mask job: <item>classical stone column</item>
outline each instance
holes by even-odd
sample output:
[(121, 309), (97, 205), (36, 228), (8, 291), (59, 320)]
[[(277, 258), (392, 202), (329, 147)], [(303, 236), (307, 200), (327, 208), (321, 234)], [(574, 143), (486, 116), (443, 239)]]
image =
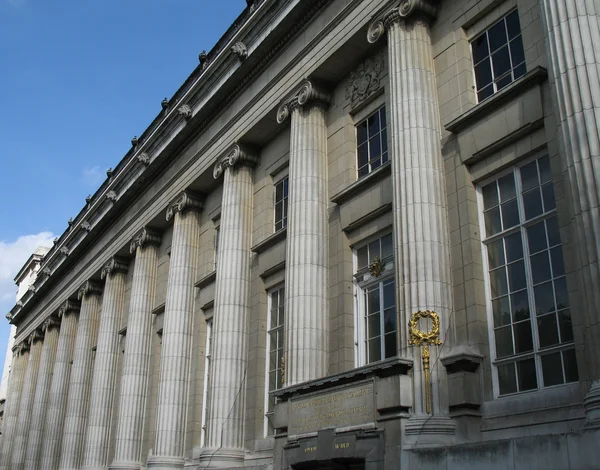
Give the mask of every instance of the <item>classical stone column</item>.
[(28, 342), (30, 346), (29, 358), (21, 394), (18, 419), (14, 441), (11, 462), (10, 470), (20, 470), (23, 468), (25, 457), (27, 450), (27, 442), (31, 420), (31, 416), (34, 400), (42, 349), (43, 334), (38, 330), (34, 330), (28, 338)]
[(40, 457), (46, 413), (48, 405), (48, 399), (58, 343), (59, 335), (59, 322), (58, 318), (51, 316), (43, 322), (42, 329), (44, 336), (36, 388), (31, 418), (28, 438), (26, 446), (25, 461), (24, 468), (27, 470), (38, 470), (40, 463)]
[[(441, 127), (429, 25), (436, 12), (433, 2), (425, 0), (402, 0), (371, 25), (368, 34), (369, 42), (376, 42), (387, 30), (390, 91), (391, 150), (395, 248), (400, 325), (407, 325), (412, 313), (429, 310), (438, 313), (441, 326), (441, 340), (447, 342), (452, 308), (450, 263), (444, 171), (441, 149)], [(438, 359), (438, 348), (431, 347), (431, 395), (433, 415), (447, 415), (443, 391), (446, 385), (445, 370)], [(409, 347), (407, 331), (403, 329), (400, 336), (400, 347), (407, 355), (414, 354), (415, 377), (414, 414), (424, 416), (426, 412), (424, 381), (420, 349)], [(437, 421), (424, 417), (430, 424)]]
[(142, 466), (142, 444), (144, 429), (146, 398), (149, 392), (149, 370), (151, 354), (152, 330), (152, 311), (156, 284), (159, 235), (147, 228), (143, 228), (130, 244), (130, 252), (135, 254), (135, 259), (131, 290), (125, 351), (121, 381), (119, 411), (115, 447), (115, 458), (110, 468), (115, 470), (138, 469)]
[(207, 449), (202, 453), (201, 461), (209, 462), (212, 467), (243, 466), (244, 452), (243, 428), (245, 397), (245, 381), (248, 361), (247, 354), (250, 278), (251, 245), (253, 212), (253, 169), (258, 159), (247, 149), (235, 144), (217, 163), (213, 172), (215, 179), (224, 174), (219, 246), (216, 280), (215, 295), (211, 383)]
[(174, 219), (173, 232), (164, 317), (160, 366), (155, 445), (151, 456), (146, 467), (154, 469), (182, 469), (184, 464), (184, 455), (186, 424), (193, 338), (194, 285), (196, 274), (200, 235), (200, 213), (204, 205), (199, 198), (186, 191), (181, 194), (169, 207), (166, 215), (167, 221)]
[(305, 81), (294, 94), (280, 105), (276, 118), (280, 124), (291, 116), (288, 216), (285, 288), (286, 327), (285, 380), (286, 385), (292, 385), (325, 376), (327, 372), (328, 358), (328, 300), (327, 296), (328, 276), (328, 248), (327, 133), (325, 111), (331, 98), (313, 82)]
[(542, 15), (547, 32), (548, 58), (550, 69), (550, 78), (557, 110), (558, 138), (562, 164), (569, 191), (568, 198), (575, 229), (577, 266), (578, 270), (578, 297), (583, 318), (586, 358), (589, 369), (586, 377), (580, 378), (593, 381), (585, 401), (588, 425), (600, 425), (600, 344), (597, 339), (600, 334), (600, 319), (597, 310), (600, 300), (600, 233), (598, 229), (600, 222), (600, 65), (596, 47), (600, 42), (600, 6), (597, 2), (569, 0), (542, 0)]
[(58, 310), (58, 315), (61, 320), (55, 364), (54, 365), (48, 399), (48, 405), (44, 427), (41, 457), (39, 468), (53, 470), (57, 468), (61, 447), (72, 363), (75, 340), (78, 324), (79, 304), (67, 299)]
[(82, 450), (88, 415), (90, 389), (94, 359), (94, 353), (92, 349), (96, 344), (100, 306), (101, 286), (93, 281), (86, 281), (78, 292), (78, 298), (82, 301), (78, 329), (76, 334), (65, 419), (59, 468), (61, 470), (79, 470), (82, 458)]
[(97, 347), (94, 365), (90, 398), (89, 416), (85, 441), (83, 449), (83, 462), (82, 469), (106, 469), (109, 463), (110, 433), (112, 425), (113, 411), (113, 402), (116, 388), (119, 354), (119, 332), (124, 304), (124, 298), (128, 261), (117, 257), (112, 257), (105, 265), (101, 272), (101, 278), (105, 280), (101, 317), (99, 322)]
[(3, 419), (3, 425), (2, 432), (4, 437), (2, 447), (2, 452), (0, 464), (0, 469), (7, 470), (11, 469), (11, 460), (16, 431), (23, 385), (24, 380), (29, 358), (29, 345), (27, 341), (23, 341), (14, 348), (13, 363), (13, 368), (10, 376), (9, 387)]

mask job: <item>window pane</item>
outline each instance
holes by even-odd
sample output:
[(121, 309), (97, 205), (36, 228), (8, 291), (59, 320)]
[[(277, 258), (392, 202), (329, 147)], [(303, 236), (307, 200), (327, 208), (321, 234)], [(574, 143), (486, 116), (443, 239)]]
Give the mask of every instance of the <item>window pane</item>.
[(559, 343), (557, 323), (555, 314), (551, 312), (551, 314), (538, 317), (538, 327), (539, 335), (540, 347), (547, 347), (555, 345)]
[(513, 67), (522, 63), (525, 61), (523, 44), (521, 36), (520, 36), (511, 41), (510, 46), (510, 50)]
[(490, 273), (491, 293), (493, 298), (498, 297), (504, 295), (508, 293), (508, 289), (505, 268), (500, 268), (491, 272)]
[(380, 302), (379, 291), (378, 287), (374, 288), (368, 292), (368, 313), (370, 313), (379, 312), (380, 308)]
[(520, 34), (520, 28), (518, 11), (515, 10), (506, 17), (506, 22), (508, 34), (508, 37), (511, 39)]
[(371, 160), (379, 158), (381, 154), (380, 137), (379, 135), (376, 135), (369, 140), (370, 156)]
[(376, 240), (368, 245), (369, 251), (369, 263), (371, 263), (374, 261), (375, 257), (380, 257), (380, 240)]
[(380, 129), (379, 124), (379, 113), (377, 112), (368, 118), (368, 127), (369, 137), (372, 137), (379, 132)]
[(551, 250), (552, 269), (554, 277), (557, 277), (565, 274), (564, 267), (563, 255), (561, 245), (552, 249)]
[(555, 198), (553, 184), (551, 183), (546, 183), (542, 188), (542, 192), (544, 207), (544, 211), (547, 212), (552, 210), (556, 208)]
[(527, 293), (527, 289), (510, 295), (511, 300), (511, 304), (513, 319), (514, 322), (521, 321), (530, 318), (529, 302)]
[(482, 187), (482, 192), (484, 204), (484, 209), (488, 209), (494, 206), (498, 205), (498, 195), (497, 186), (495, 182)]
[(395, 331), (394, 333), (386, 334), (385, 337), (385, 358), (393, 357), (396, 356), (397, 352), (396, 343), (396, 336)]
[(550, 263), (547, 250), (530, 257), (531, 266), (532, 272), (533, 283), (537, 284), (551, 279)]
[(554, 298), (552, 286), (552, 282), (549, 282), (539, 285), (534, 288), (534, 294), (536, 306), (536, 313), (539, 315), (552, 312), (555, 310)]
[(501, 227), (500, 212), (499, 207), (497, 207), (485, 212), (484, 216), (486, 231), (486, 235), (489, 236), (493, 235), (501, 231)]
[(538, 163), (539, 167), (541, 183), (545, 183), (551, 181), (552, 181), (551, 169), (550, 166), (549, 158), (547, 155), (538, 159)]
[(390, 281), (385, 283), (383, 287), (383, 292), (384, 300), (383, 305), (384, 309), (391, 308), (395, 306), (395, 286), (394, 281)]
[(275, 186), (275, 201), (281, 201), (283, 198), (283, 184), (280, 183)]
[(381, 248), (382, 252), (381, 253), (382, 259), (384, 259), (388, 257), (393, 255), (393, 244), (392, 235), (391, 233), (381, 238)]
[(517, 370), (519, 382), (519, 391), (531, 390), (537, 388), (537, 379), (536, 374), (535, 363), (533, 359), (529, 359), (523, 361), (517, 362)]
[(496, 77), (500, 77), (507, 72), (511, 70), (510, 60), (508, 46), (506, 45), (496, 52), (492, 54), (492, 60), (494, 75)]
[(490, 59), (488, 58), (475, 66), (475, 78), (477, 90), (480, 90), (492, 83), (492, 75), (490, 63)]
[(357, 125), (357, 145), (359, 146), (367, 140), (367, 123), (368, 122), (364, 121)]
[(510, 326), (500, 328), (495, 330), (496, 352), (498, 358), (509, 356), (513, 354), (512, 331)]
[(523, 248), (521, 236), (520, 232), (505, 237), (506, 244), (507, 258), (507, 262), (512, 262), (523, 258)]
[(510, 289), (511, 292), (520, 290), (526, 287), (524, 263), (523, 261), (519, 261), (508, 266), (509, 279)]
[(508, 85), (512, 82), (512, 78), (511, 74), (508, 74), (496, 81), (496, 84), (497, 90), (500, 90)]
[(395, 332), (396, 330), (396, 313), (394, 308), (389, 308), (391, 309), (386, 309), (384, 312), (384, 332), (386, 333)]
[(547, 248), (546, 236), (545, 225), (543, 221), (542, 221), (527, 228), (527, 236), (530, 255), (536, 253)]
[(510, 324), (511, 318), (510, 313), (509, 300), (509, 296), (504, 296), (499, 298), (492, 301), (493, 314), (494, 320), (494, 326), (498, 327)]
[(514, 324), (515, 354), (524, 353), (533, 350), (533, 342), (531, 326), (531, 321), (525, 321), (518, 323)]
[(480, 102), (493, 95), (494, 91), (493, 85), (488, 85), (488, 86), (477, 92), (478, 101)]
[(381, 360), (381, 336), (368, 341), (368, 362), (372, 362)]
[(537, 165), (535, 161), (522, 167), (520, 171), (522, 184), (523, 193), (539, 185), (537, 169)]
[(564, 383), (560, 353), (555, 353), (542, 356), (541, 360), (542, 364), (542, 369), (544, 382), (544, 386), (551, 386), (560, 384)]
[(388, 153), (387, 152), (388, 148), (387, 143), (387, 131), (384, 129), (380, 135), (381, 135), (381, 142), (382, 154)]
[(487, 246), (488, 256), (489, 268), (492, 269), (505, 264), (504, 251), (504, 245), (503, 240), (499, 240), (493, 243), (492, 243)]
[(560, 237), (558, 225), (556, 216), (546, 219), (546, 225), (548, 234), (548, 238), (549, 246), (554, 246), (560, 243)]
[(571, 314), (569, 308), (558, 312), (559, 321), (560, 329), (561, 342), (566, 343), (564, 342), (569, 342), (573, 341), (573, 336)]
[(504, 21), (500, 21), (489, 29), (488, 33), (490, 49), (493, 52), (503, 45), (507, 43), (507, 38), (505, 26)]
[(568, 290), (567, 292), (566, 277), (555, 279), (554, 283), (554, 287), (556, 296), (556, 301), (557, 309), (563, 309), (569, 307)]
[(474, 64), (478, 63), (489, 54), (488, 47), (487, 34), (482, 34), (472, 42), (472, 46), (473, 60)]
[(379, 110), (380, 120), (380, 126), (383, 131), (386, 127), (386, 111), (385, 107), (383, 107)]
[(372, 171), (380, 166), (381, 166), (381, 160), (380, 158), (376, 158), (378, 159), (371, 160), (370, 165), (371, 165), (371, 169), (370, 170)]
[(518, 210), (517, 203), (518, 201), (514, 200), (507, 203), (502, 204), (502, 208), (503, 230), (513, 227), (520, 223)]
[(369, 338), (377, 337), (381, 335), (380, 318), (379, 314), (375, 314), (367, 317), (368, 333), (367, 337)]
[(512, 173), (499, 179), (498, 182), (500, 193), (500, 198), (502, 202), (505, 202), (516, 197), (515, 185), (514, 180), (514, 174)]
[(515, 68), (513, 72), (514, 78), (515, 80), (520, 77), (524, 75), (526, 72), (526, 67), (524, 63)]
[(501, 395), (513, 393), (517, 392), (517, 388), (515, 372), (515, 367), (514, 363), (499, 365), (497, 369), (498, 370), (499, 390)]
[(524, 194), (523, 199), (525, 211), (525, 216), (526, 220), (528, 220), (539, 215), (543, 213), (541, 198), (540, 194), (539, 189), (535, 189)]
[(564, 369), (567, 383), (580, 381), (579, 380), (576, 359), (576, 354), (574, 348), (569, 350), (563, 351), (563, 357)]
[(368, 143), (365, 142), (365, 143), (359, 146), (357, 150), (358, 161), (358, 165), (359, 169), (368, 164)]
[(363, 247), (357, 250), (357, 268), (360, 269), (368, 265), (368, 250), (366, 246)]

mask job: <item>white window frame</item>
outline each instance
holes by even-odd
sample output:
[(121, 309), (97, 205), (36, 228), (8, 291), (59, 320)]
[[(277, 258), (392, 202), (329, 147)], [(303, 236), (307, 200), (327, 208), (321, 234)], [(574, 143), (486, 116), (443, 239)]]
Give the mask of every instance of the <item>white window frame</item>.
[[(392, 279), (394, 282), (395, 304), (396, 312), (396, 347), (398, 351), (398, 331), (399, 327), (398, 318), (398, 309), (397, 288), (395, 276), (395, 269), (393, 244), (394, 242), (392, 230), (388, 230), (379, 233), (360, 242), (353, 247), (353, 279), (355, 304), (354, 313), (354, 351), (355, 367), (359, 367), (367, 365), (366, 338), (365, 323), (366, 305), (364, 297), (364, 289), (376, 284), (382, 286), (384, 282)], [(366, 279), (359, 282), (356, 278), (357, 274), (364, 272), (365, 268), (358, 269), (358, 250), (388, 235), (392, 235), (392, 256), (386, 259), (385, 268), (381, 276), (377, 278), (373, 277), (369, 274), (365, 274)], [(384, 348), (384, 330), (382, 324), (381, 329), (382, 348)], [(381, 318), (383, 322), (383, 307), (380, 310), (382, 316)], [(383, 297), (380, 297), (380, 302), (383, 303)], [(381, 360), (385, 360), (384, 354)], [(377, 360), (370, 363), (378, 362)]]
[[(277, 232), (286, 228), (287, 228), (289, 220), (288, 203), (289, 205), (289, 175), (286, 175), (273, 184), (273, 226), (274, 232)], [(278, 223), (276, 211), (277, 203), (278, 203), (277, 196), (277, 186), (285, 183), (283, 182), (288, 182), (284, 184), (287, 185), (288, 195), (283, 197), (282, 201), (283, 205), (282, 217), (281, 221), (283, 222), (281, 228), (277, 229), (277, 223)], [(283, 216), (284, 212), (286, 216)]]
[[(494, 331), (494, 324), (490, 272), (486, 240), (491, 239), (500, 239), (512, 233), (522, 233), (523, 259), (528, 259), (530, 255), (526, 235), (523, 235), (527, 228), (541, 221), (557, 216), (557, 208), (526, 220), (523, 204), (521, 176), (517, 176), (521, 168), (545, 156), (549, 156), (547, 151), (542, 151), (507, 168), (479, 182), (476, 186), (482, 257), (486, 303), (486, 309), (492, 373), (493, 392), (496, 399), (537, 392), (544, 390), (572, 385), (573, 381), (549, 386), (544, 385), (541, 357), (547, 354), (574, 348), (574, 342), (560, 343), (558, 345), (546, 348), (540, 350), (538, 326), (536, 313), (530, 307), (530, 319), (532, 335), (533, 348), (532, 352), (520, 353), (498, 359)], [(515, 191), (520, 220), (519, 225), (486, 237), (484, 212), (483, 187), (510, 174), (515, 174)], [(498, 365), (517, 362), (531, 357), (534, 358), (536, 373), (537, 388), (501, 395), (498, 374)], [(535, 306), (533, 299), (532, 276), (530, 262), (524, 262), (524, 265), (529, 306)], [(564, 248), (564, 243), (561, 238), (561, 248)], [(552, 183), (555, 188), (556, 182), (553, 178)]]
[[(355, 140), (355, 151), (356, 173), (356, 179), (360, 180), (370, 175), (371, 173), (387, 163), (391, 160), (390, 156), (389, 139), (388, 131), (389, 127), (388, 125), (389, 121), (387, 113), (388, 109), (386, 103), (382, 103), (377, 106), (377, 108), (372, 110), (363, 118), (359, 120), (354, 124)], [(358, 127), (363, 123), (368, 121), (368, 119), (377, 113), (385, 115), (386, 125), (385, 129), (386, 135), (385, 142), (387, 150), (387, 161), (382, 162), (384, 152), (382, 150), (380, 157), (380, 164), (375, 168), (371, 168), (370, 148), (368, 151), (368, 157), (367, 162), (368, 172), (363, 175), (359, 175), (359, 156)], [(380, 123), (379, 132), (380, 137), (380, 146), (385, 141), (381, 139), (382, 128)], [(366, 141), (368, 148), (369, 137)]]
[(212, 349), (212, 339), (213, 321), (212, 318), (206, 321), (206, 335), (205, 358), (204, 379), (201, 424), (201, 447), (206, 447), (207, 433), (207, 424), (209, 408), (208, 397), (209, 399), (209, 385)]
[[(269, 377), (270, 369), (269, 371), (270, 355), (270, 340), (271, 320), (272, 298), (272, 293), (279, 292), (285, 289), (285, 284), (281, 283), (271, 288), (267, 291), (267, 315), (265, 343), (265, 383), (264, 406), (264, 437), (273, 437), (269, 433), (269, 417), (273, 414), (268, 411), (269, 399)], [(284, 292), (283, 299), (284, 305), (284, 322), (283, 326), (284, 336), (284, 345), (285, 343), (285, 290)], [(284, 348), (284, 354), (285, 352), (285, 346)]]

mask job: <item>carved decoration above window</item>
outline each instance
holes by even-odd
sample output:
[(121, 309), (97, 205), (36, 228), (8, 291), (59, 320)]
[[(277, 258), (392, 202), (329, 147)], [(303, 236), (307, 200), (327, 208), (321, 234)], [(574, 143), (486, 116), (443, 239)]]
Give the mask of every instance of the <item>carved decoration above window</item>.
[(245, 60), (248, 56), (248, 51), (246, 45), (242, 42), (236, 42), (231, 48), (231, 50), (238, 58), (241, 61)]
[(384, 70), (384, 54), (381, 52), (366, 59), (360, 64), (349, 74), (346, 90), (346, 98), (350, 103), (353, 108), (355, 107), (379, 89), (381, 85), (381, 80)]

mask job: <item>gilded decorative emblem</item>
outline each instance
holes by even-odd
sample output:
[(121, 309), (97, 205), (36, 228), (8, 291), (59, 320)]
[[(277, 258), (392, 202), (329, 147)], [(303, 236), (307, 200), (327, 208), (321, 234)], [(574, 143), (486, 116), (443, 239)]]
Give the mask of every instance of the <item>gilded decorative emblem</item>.
[[(408, 323), (410, 336), (409, 345), (423, 346), (422, 355), (422, 359), (424, 375), (426, 410), (427, 414), (431, 414), (430, 378), (430, 357), (429, 344), (438, 345), (443, 344), (439, 338), (440, 332), (440, 325), (439, 316), (434, 311), (420, 311), (413, 313)], [(422, 319), (430, 319), (432, 324), (431, 330), (427, 331), (423, 331), (419, 329), (419, 321)]]
[(380, 256), (375, 256), (372, 263), (368, 266), (368, 269), (371, 275), (375, 277), (379, 277), (385, 269), (385, 265), (379, 257)]
[(285, 383), (285, 358), (286, 357), (282, 356), (280, 361), (281, 371), (281, 385), (283, 386)]

